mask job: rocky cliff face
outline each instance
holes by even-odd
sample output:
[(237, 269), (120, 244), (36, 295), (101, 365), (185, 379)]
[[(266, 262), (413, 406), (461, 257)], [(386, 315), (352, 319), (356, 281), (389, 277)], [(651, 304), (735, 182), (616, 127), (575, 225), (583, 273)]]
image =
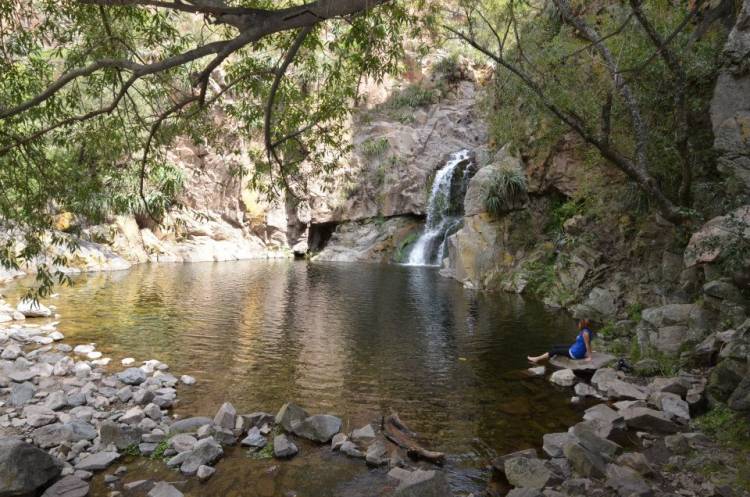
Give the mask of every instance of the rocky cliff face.
[(747, 200), (750, 189), (750, 1), (745, 0), (735, 26), (731, 32), (723, 53), (723, 66), (720, 72), (711, 107), (711, 116), (715, 137), (714, 147), (719, 154), (718, 164), (720, 169), (727, 177), (735, 193), (744, 195)]

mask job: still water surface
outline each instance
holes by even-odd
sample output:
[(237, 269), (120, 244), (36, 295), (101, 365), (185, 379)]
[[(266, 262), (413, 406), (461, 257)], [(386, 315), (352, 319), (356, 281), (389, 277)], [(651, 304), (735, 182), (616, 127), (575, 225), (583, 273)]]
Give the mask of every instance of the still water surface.
[[(543, 379), (528, 379), (519, 372), (527, 367), (525, 356), (574, 337), (573, 322), (564, 314), (549, 311), (540, 304), (509, 295), (481, 295), (439, 276), (435, 268), (384, 265), (249, 261), (241, 262), (140, 266), (124, 272), (78, 276), (73, 287), (60, 289), (60, 297), (53, 301), (62, 317), (60, 327), (69, 344), (95, 342), (118, 369), (120, 358), (158, 359), (169, 364), (174, 375), (191, 374), (199, 381), (194, 387), (179, 387), (178, 415), (213, 415), (222, 402), (231, 401), (239, 412), (276, 411), (284, 401), (296, 401), (312, 413), (331, 413), (342, 417), (348, 430), (376, 420), (393, 408), (422, 438), (429, 448), (449, 453), (448, 469), (452, 486), (460, 494), (483, 490), (489, 454), (540, 445), (543, 433), (564, 430), (579, 419), (569, 404), (569, 392), (558, 390)], [(300, 456), (289, 462), (252, 460), (242, 449), (233, 449), (217, 466), (217, 474), (205, 485), (191, 481), (181, 487), (189, 495), (281, 496), (292, 490), (300, 497), (379, 495), (378, 485), (385, 477), (361, 463), (303, 443)], [(160, 463), (135, 461), (124, 481), (147, 477), (183, 480)], [(109, 495), (98, 479), (92, 495)]]

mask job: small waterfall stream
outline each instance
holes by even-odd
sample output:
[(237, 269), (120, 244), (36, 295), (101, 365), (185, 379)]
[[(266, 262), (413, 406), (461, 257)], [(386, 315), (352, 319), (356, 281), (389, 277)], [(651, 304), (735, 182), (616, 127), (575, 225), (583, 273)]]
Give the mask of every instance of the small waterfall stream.
[(446, 163), (436, 174), (432, 186), (428, 204), (425, 227), (423, 232), (415, 243), (410, 253), (406, 265), (417, 266), (439, 266), (442, 262), (446, 238), (452, 229), (461, 221), (461, 216), (453, 213), (451, 195), (454, 173), (459, 165), (470, 158), (469, 151), (464, 149), (451, 155)]

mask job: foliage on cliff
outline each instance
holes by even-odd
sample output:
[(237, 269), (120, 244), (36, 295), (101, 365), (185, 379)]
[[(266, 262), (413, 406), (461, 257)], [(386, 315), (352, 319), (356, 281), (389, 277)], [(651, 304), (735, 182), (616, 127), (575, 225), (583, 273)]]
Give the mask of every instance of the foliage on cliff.
[(679, 2), (659, 1), (599, 2), (515, 0), (468, 0), (463, 2), (465, 19), (447, 26), (458, 38), (497, 64), (489, 115), (495, 143), (499, 146), (509, 143), (526, 158), (553, 149), (571, 132), (584, 141), (589, 163), (619, 170), (642, 191), (644, 198), (667, 219), (680, 224), (696, 216), (693, 201), (695, 180), (710, 177), (715, 171), (708, 109), (726, 30), (708, 21), (716, 20), (710, 2)]

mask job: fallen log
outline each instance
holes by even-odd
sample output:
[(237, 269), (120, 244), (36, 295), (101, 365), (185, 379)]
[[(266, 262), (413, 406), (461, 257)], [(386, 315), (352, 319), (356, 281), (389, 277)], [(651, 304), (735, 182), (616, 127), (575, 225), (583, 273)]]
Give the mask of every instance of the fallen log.
[(391, 410), (391, 414), (384, 419), (383, 424), (383, 431), (386, 438), (406, 451), (408, 456), (417, 460), (421, 459), (437, 465), (442, 465), (445, 461), (445, 454), (441, 452), (431, 451), (422, 447), (419, 443), (414, 440), (416, 433), (409, 429), (400, 419), (397, 413)]

